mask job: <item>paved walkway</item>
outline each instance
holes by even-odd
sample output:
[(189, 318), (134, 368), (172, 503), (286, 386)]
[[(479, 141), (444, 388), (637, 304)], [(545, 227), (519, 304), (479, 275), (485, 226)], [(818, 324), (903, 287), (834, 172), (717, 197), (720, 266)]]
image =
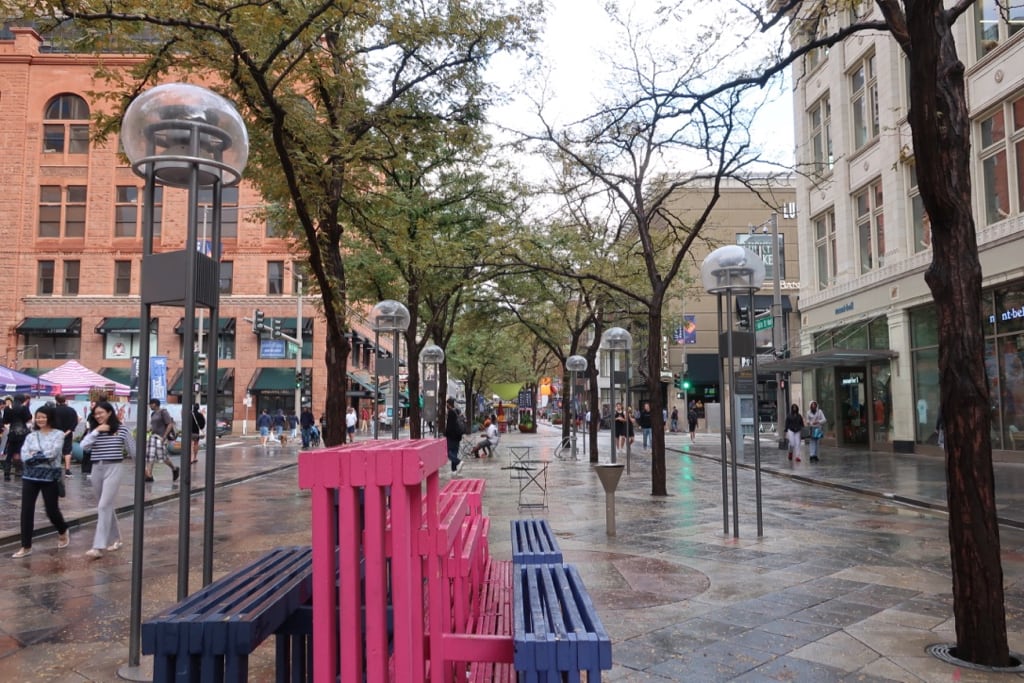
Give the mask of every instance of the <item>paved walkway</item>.
[[(510, 556), (506, 520), (532, 515), (549, 518), (569, 561), (577, 563), (615, 645), (612, 681), (999, 681), (1024, 679), (1021, 674), (995, 674), (955, 668), (925, 654), (927, 644), (953, 642), (943, 463), (938, 458), (825, 449), (821, 464), (789, 464), (771, 441), (762, 442), (763, 537), (756, 536), (753, 473), (748, 464), (739, 470), (739, 539), (723, 531), (721, 471), (718, 435), (700, 435), (695, 445), (683, 435), (669, 434), (668, 497), (650, 497), (650, 459), (644, 448), (635, 449), (616, 496), (618, 536), (606, 536), (604, 494), (588, 463), (553, 459), (547, 471), (547, 509), (519, 509), (519, 485), (503, 467), (508, 445), (532, 445), (538, 457), (551, 460), (558, 432), (544, 424), (537, 435), (504, 434), (498, 459), (468, 461), (463, 475), (488, 479), (487, 510), (492, 519), (492, 553)], [(8, 562), (4, 592), (0, 593), (0, 681), (112, 681), (127, 658), (129, 549), (90, 562), (83, 557), (92, 535), (90, 484), (74, 476), (62, 506), (68, 518), (78, 520), (69, 550), (57, 551), (53, 534), (37, 537), (31, 558)], [(295, 450), (259, 448), (253, 441), (224, 438), (218, 453), (215, 576), (234, 568), (275, 546), (309, 543), (309, 498), (296, 484)], [(151, 614), (174, 602), (178, 508), (169, 470), (162, 468), (147, 489), (146, 543), (144, 613)], [(996, 464), (1011, 650), (1024, 650), (1024, 466)], [(20, 485), (0, 485), (1, 533), (7, 555), (15, 550)], [(192, 500), (192, 587), (200, 585), (203, 497)], [(263, 647), (254, 658), (251, 681), (268, 679), (274, 648)], [(124, 508), (131, 510), (131, 486), (126, 482), (120, 494)], [(131, 513), (121, 515), (122, 532), (130, 538)], [(747, 443), (745, 462), (753, 464), (753, 448)], [(47, 523), (40, 508), (38, 522), (43, 530)], [(601, 434), (602, 461), (608, 435)]]

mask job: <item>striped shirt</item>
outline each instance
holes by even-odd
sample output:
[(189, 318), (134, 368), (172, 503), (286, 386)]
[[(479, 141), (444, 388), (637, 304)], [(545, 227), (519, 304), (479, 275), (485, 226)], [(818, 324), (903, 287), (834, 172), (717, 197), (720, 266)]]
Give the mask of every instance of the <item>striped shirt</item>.
[(91, 450), (91, 458), (92, 462), (103, 461), (119, 461), (123, 459), (127, 450), (128, 457), (135, 458), (135, 444), (130, 432), (123, 424), (115, 433), (92, 431), (84, 437), (81, 443), (83, 450)]

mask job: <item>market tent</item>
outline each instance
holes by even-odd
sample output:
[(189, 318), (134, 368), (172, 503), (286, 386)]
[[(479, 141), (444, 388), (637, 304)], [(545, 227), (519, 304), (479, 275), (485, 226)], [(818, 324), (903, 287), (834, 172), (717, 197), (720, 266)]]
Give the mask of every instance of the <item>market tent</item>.
[(52, 382), (23, 373), (0, 365), (0, 391), (11, 393), (17, 392), (39, 394), (52, 395), (60, 389)]
[(496, 383), (491, 385), (490, 388), (493, 394), (498, 396), (502, 401), (513, 402), (517, 400), (519, 392), (523, 387), (525, 383)]
[(60, 386), (61, 393), (69, 395), (87, 394), (93, 389), (103, 389), (118, 396), (127, 396), (131, 393), (129, 386), (116, 382), (90, 370), (73, 359), (60, 366), (41, 375), (41, 378)]

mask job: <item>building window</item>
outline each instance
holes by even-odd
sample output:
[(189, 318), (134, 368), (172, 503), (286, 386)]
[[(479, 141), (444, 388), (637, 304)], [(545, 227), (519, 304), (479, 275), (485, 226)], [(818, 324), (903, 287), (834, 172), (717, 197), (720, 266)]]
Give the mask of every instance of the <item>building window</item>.
[(47, 105), (44, 113), (43, 136), (43, 154), (87, 154), (89, 142), (89, 109), (84, 99), (74, 94), (62, 94), (52, 99)]
[(55, 263), (53, 260), (42, 260), (38, 262), (37, 275), (37, 295), (52, 295), (54, 292), (54, 285)]
[(222, 261), (220, 264), (219, 289), (220, 294), (224, 295), (228, 295), (232, 294), (233, 282), (233, 261)]
[(126, 296), (131, 294), (132, 262), (127, 260), (114, 261), (114, 278), (115, 276), (114, 291), (114, 295)]
[(831, 133), (831, 112), (829, 96), (825, 95), (809, 110), (809, 124), (814, 168), (814, 172), (823, 175), (831, 172), (834, 162)]
[(63, 294), (66, 296), (77, 296), (79, 293), (80, 271), (81, 262), (77, 260), (71, 260), (63, 262), (64, 275)]
[(139, 216), (139, 189), (135, 186), (117, 186), (115, 202), (115, 237), (128, 237), (133, 238), (137, 235)]
[[(828, 29), (826, 23), (826, 17), (824, 13), (820, 13), (811, 18), (806, 19), (803, 23), (802, 31), (808, 43), (818, 39), (822, 36), (827, 34)], [(829, 53), (829, 46), (815, 48), (806, 53), (804, 60), (805, 72), (809, 73), (814, 70), (822, 63), (827, 60)]]
[(87, 190), (86, 186), (70, 186), (66, 187), (45, 185), (40, 187), (40, 196), (38, 234), (40, 238), (68, 237), (84, 237)]
[[(238, 187), (222, 188), (221, 238), (237, 238), (238, 232), (239, 191)], [(199, 197), (199, 224), (200, 239), (209, 239), (212, 234), (213, 208), (213, 189), (209, 188), (200, 188)]]
[(818, 290), (825, 290), (836, 276), (836, 256), (837, 258), (835, 214), (833, 209), (813, 219), (815, 234), (815, 241), (818, 281)]
[(270, 261), (267, 267), (267, 283), (268, 287), (267, 292), (272, 295), (278, 295), (283, 294), (284, 268), (284, 261)]
[(884, 228), (884, 206), (881, 180), (875, 180), (867, 188), (854, 196), (854, 202), (856, 209), (856, 224), (860, 258), (860, 272), (864, 273), (882, 266), (885, 253)]
[[(1021, 211), (1024, 201), (1024, 97), (1020, 97), (1005, 104), (979, 122), (979, 130), (981, 174), (983, 186), (986, 224), (993, 224)], [(1007, 130), (1007, 120), (1011, 124)]]
[(919, 190), (915, 164), (911, 163), (909, 171), (910, 177), (910, 185), (909, 194), (912, 213), (913, 235), (914, 242), (912, 250), (916, 253), (931, 248), (931, 232), (930, 219), (925, 210)]
[(1008, 3), (1003, 0), (982, 0), (974, 5), (976, 24), (976, 42), (977, 58), (982, 58), (1001, 43), (1024, 27), (1024, 5), (1019, 2), (1012, 2)]
[(871, 54), (860, 60), (850, 74), (851, 88), (851, 107), (853, 115), (854, 133), (854, 149), (859, 149), (877, 138), (879, 133), (878, 90), (875, 69), (875, 56)]

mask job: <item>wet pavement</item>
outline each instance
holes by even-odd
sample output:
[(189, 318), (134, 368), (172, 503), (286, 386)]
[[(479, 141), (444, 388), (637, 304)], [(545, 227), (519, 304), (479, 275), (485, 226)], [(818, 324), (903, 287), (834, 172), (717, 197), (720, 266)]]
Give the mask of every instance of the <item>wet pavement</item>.
[[(485, 509), (492, 519), (491, 552), (500, 558), (512, 555), (506, 520), (532, 516), (549, 518), (568, 561), (577, 564), (613, 642), (614, 667), (606, 681), (1000, 681), (1024, 679), (1024, 674), (989, 673), (951, 666), (925, 653), (928, 644), (954, 642), (943, 463), (936, 457), (823, 449), (821, 464), (791, 464), (767, 437), (762, 443), (763, 537), (757, 537), (752, 445), (748, 443), (739, 475), (739, 538), (724, 532), (719, 435), (667, 435), (669, 497), (651, 497), (649, 453), (635, 447), (616, 494), (616, 537), (606, 536), (605, 495), (589, 463), (553, 458), (559, 432), (543, 424), (538, 435), (504, 434), (497, 458), (468, 461), (462, 475), (488, 479)], [(114, 681), (127, 656), (131, 545), (92, 562), (82, 555), (91, 546), (95, 500), (77, 469), (61, 505), (67, 518), (75, 521), (70, 549), (60, 550), (39, 503), (33, 556), (20, 560), (7, 559), (16, 550), (20, 483), (0, 484), (0, 535), (7, 564), (0, 602), (0, 681)], [(216, 577), (278, 546), (309, 544), (309, 496), (298, 488), (295, 449), (261, 448), (253, 440), (224, 438), (218, 450), (214, 571)], [(178, 495), (166, 467), (157, 465), (156, 482), (147, 486), (143, 615), (151, 615), (175, 602)], [(1024, 653), (1024, 465), (996, 464), (996, 474), (1010, 647)], [(532, 458), (549, 459), (546, 508), (519, 508), (520, 482), (509, 479), (507, 447), (533, 445)], [(201, 585), (203, 494), (191, 499), (191, 587)], [(250, 681), (270, 680), (274, 648), (263, 646), (252, 659)], [(119, 500), (121, 533), (131, 539), (131, 478), (126, 475)], [(523, 502), (543, 501), (535, 487)], [(600, 434), (603, 462), (608, 435)]]

